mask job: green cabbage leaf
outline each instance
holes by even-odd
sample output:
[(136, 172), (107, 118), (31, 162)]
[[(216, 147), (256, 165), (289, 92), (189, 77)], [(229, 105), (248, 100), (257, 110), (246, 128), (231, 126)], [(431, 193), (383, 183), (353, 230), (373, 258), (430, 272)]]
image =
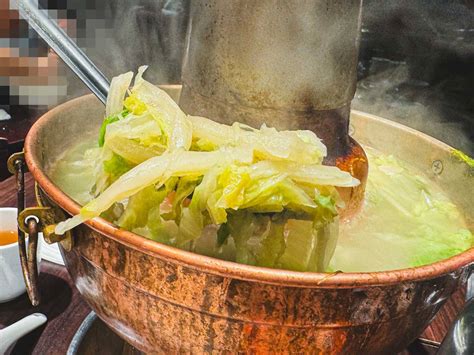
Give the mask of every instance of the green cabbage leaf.
[[(167, 93), (142, 78), (146, 67), (141, 67), (130, 89), (133, 74), (127, 73), (113, 79), (107, 103), (106, 116), (99, 133), (100, 158), (97, 162), (95, 197), (83, 206), (79, 214), (57, 225), (56, 233), (61, 234), (89, 219), (107, 215), (121, 228), (135, 232), (161, 242), (194, 251), (207, 230), (215, 225), (215, 251), (233, 246), (236, 262), (267, 267), (281, 267), (298, 270), (324, 271), (334, 250), (337, 233), (338, 208), (343, 207), (335, 187), (354, 187), (360, 182), (339, 168), (321, 165), (327, 153), (325, 146), (312, 131), (279, 131), (266, 125), (256, 128), (238, 123), (228, 126), (202, 117), (186, 115)], [(304, 231), (304, 236), (295, 233), (293, 229)]]

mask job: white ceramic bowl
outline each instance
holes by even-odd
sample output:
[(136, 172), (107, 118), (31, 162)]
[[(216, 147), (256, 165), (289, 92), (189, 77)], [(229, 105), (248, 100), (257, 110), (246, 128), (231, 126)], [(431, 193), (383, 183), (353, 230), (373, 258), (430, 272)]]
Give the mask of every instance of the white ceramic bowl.
[[(26, 290), (25, 284), (21, 268), (19, 253), (18, 241), (11, 244), (0, 246), (0, 302), (7, 302), (23, 294)], [(17, 230), (17, 208), (0, 208), (0, 230)], [(40, 250), (38, 250), (38, 264), (42, 256), (41, 255)], [(38, 249), (41, 249), (41, 243), (38, 243)]]

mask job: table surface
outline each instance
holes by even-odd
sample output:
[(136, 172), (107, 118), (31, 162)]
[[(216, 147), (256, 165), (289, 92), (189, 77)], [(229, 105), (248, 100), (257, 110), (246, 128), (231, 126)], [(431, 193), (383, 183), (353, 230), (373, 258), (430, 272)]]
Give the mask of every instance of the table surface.
[[(72, 338), (81, 323), (91, 310), (82, 298), (70, 279), (66, 268), (46, 261), (41, 261), (39, 281), (42, 303), (37, 307), (32, 307), (26, 294), (15, 300), (0, 305), (0, 329), (13, 323), (27, 315), (36, 312), (44, 313), (48, 318), (48, 323), (21, 339), (14, 348), (12, 354), (65, 354)], [(421, 338), (436, 342), (441, 342), (459, 311), (463, 306), (465, 290), (460, 288), (443, 307), (430, 325), (422, 334)], [(10, 178), (0, 183), (0, 207), (16, 207), (16, 195), (14, 179)], [(33, 187), (34, 182), (30, 174), (27, 174), (25, 179), (26, 199), (27, 206), (35, 206)], [(407, 353), (427, 354), (426, 350), (415, 350)]]
[[(66, 353), (73, 336), (84, 319), (91, 311), (74, 286), (65, 267), (46, 261), (42, 261), (40, 266), (39, 287), (41, 295), (41, 304), (37, 307), (32, 307), (26, 294), (12, 301), (0, 305), (0, 328), (7, 326), (34, 312), (40, 312), (47, 316), (49, 322), (21, 339), (13, 349), (12, 354), (18, 355), (33, 354), (62, 355)], [(0, 183), (0, 207), (16, 207), (16, 193), (14, 180), (10, 178)], [(34, 182), (30, 174), (27, 174), (25, 179), (26, 197), (27, 206), (35, 206), (33, 186)]]

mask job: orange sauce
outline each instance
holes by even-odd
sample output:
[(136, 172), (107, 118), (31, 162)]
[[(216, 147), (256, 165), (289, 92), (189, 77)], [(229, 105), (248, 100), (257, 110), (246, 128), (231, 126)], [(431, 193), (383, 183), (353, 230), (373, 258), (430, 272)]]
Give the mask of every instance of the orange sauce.
[(16, 243), (18, 239), (17, 231), (7, 230), (0, 230), (0, 246), (3, 246), (11, 244)]

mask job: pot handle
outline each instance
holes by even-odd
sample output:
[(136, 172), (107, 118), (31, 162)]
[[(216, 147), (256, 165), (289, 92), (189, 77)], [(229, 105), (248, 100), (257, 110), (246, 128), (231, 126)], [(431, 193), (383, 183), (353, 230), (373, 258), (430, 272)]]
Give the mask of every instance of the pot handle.
[(469, 301), (470, 299), (474, 299), (474, 263), (470, 265), (470, 276), (468, 277), (466, 289), (466, 301)]
[[(37, 185), (35, 184), (36, 199), (39, 207), (25, 208), (25, 193), (24, 174), (27, 169), (23, 151), (12, 155), (8, 160), (8, 170), (16, 176), (17, 198), (17, 207), (18, 237), (20, 260), (23, 274), (28, 295), (33, 306), (37, 306), (40, 301), (40, 297), (38, 289), (38, 267), (37, 258), (38, 238), (39, 232), (43, 233), (44, 240), (49, 244), (55, 243), (59, 242), (65, 251), (71, 251), (74, 245), (72, 235), (70, 230), (63, 235), (58, 235), (54, 234), (56, 223), (66, 219), (64, 213), (58, 208), (50, 207), (47, 199), (43, 198)], [(26, 245), (25, 235), (28, 235), (28, 245)]]
[(457, 354), (461, 355), (474, 354), (474, 264), (470, 264), (470, 275), (467, 280), (466, 295), (466, 302), (465, 306), (451, 326), (440, 347), (437, 352), (437, 355), (446, 355)]
[[(18, 223), (18, 235), (19, 253), (23, 276), (29, 298), (33, 306), (39, 305), (40, 301), (40, 295), (38, 289), (38, 278), (37, 255), (39, 224), (38, 218), (30, 215), (23, 223), (27, 224), (28, 236), (28, 246), (26, 246), (26, 241), (25, 234)], [(23, 152), (12, 154), (8, 160), (8, 168), (11, 173), (15, 175), (17, 195), (17, 212), (19, 218), (25, 207), (25, 195), (24, 174), (27, 169), (24, 158)]]

